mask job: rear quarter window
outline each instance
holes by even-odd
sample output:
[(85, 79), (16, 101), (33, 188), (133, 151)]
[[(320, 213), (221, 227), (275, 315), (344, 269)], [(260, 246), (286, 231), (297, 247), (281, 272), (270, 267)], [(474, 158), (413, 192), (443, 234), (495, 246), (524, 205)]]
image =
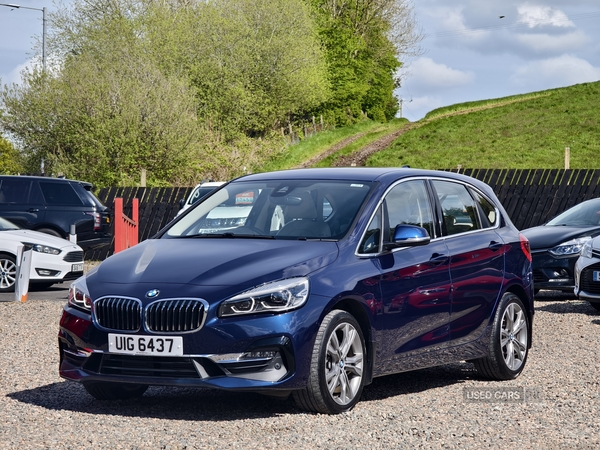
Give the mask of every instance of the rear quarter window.
[(70, 183), (52, 182), (46, 182), (43, 181), (39, 182), (46, 204), (51, 205), (74, 206), (83, 206), (83, 202)]

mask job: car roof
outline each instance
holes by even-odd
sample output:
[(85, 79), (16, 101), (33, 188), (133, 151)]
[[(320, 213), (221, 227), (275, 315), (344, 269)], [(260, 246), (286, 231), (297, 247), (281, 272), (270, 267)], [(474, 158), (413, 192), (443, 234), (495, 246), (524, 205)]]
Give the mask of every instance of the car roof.
[(27, 179), (43, 181), (69, 182), (70, 183), (79, 183), (87, 189), (93, 187), (93, 184), (89, 182), (69, 179), (65, 178), (51, 177), (40, 176), (26, 175), (0, 175), (0, 178), (10, 178)]
[(261, 181), (285, 179), (290, 180), (314, 179), (345, 180), (370, 182), (380, 181), (386, 183), (392, 182), (397, 179), (413, 177), (442, 177), (459, 181), (467, 182), (476, 186), (487, 193), (492, 192), (490, 187), (486, 184), (474, 178), (464, 175), (447, 171), (419, 169), (405, 167), (399, 168), (392, 167), (384, 168), (346, 167), (344, 168), (321, 168), (295, 169), (260, 173), (242, 176), (234, 181)]

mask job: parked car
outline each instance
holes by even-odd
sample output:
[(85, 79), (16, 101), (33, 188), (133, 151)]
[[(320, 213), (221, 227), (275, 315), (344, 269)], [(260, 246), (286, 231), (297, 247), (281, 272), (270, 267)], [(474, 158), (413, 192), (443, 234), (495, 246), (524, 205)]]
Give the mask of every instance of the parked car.
[[(529, 244), (513, 225), (489, 186), (466, 176), (445, 172), (390, 168), (300, 169), (296, 170), (248, 175), (230, 182), (148, 240), (112, 256), (72, 284), (59, 326), (60, 377), (82, 383), (87, 392), (99, 400), (141, 396), (149, 385), (206, 387), (293, 397), (300, 408), (321, 413), (338, 413), (349, 410), (359, 401), (363, 387), (378, 376), (465, 360), (472, 361), (482, 376), (498, 380), (515, 379), (524, 369), (532, 338), (533, 290)], [(218, 208), (228, 208), (244, 198), (249, 211), (243, 222), (219, 228), (207, 220)], [(460, 211), (469, 215), (458, 227), (451, 213), (460, 200)], [(451, 196), (450, 208), (444, 207), (446, 197)]]
[(577, 260), (575, 266), (575, 285), (574, 294), (580, 298), (588, 301), (595, 310), (600, 311), (600, 236), (586, 242), (582, 248), (580, 257)]
[(600, 234), (600, 199), (592, 199), (573, 206), (543, 225), (522, 230), (522, 232), (530, 242), (533, 259), (533, 265), (534, 283), (536, 292), (541, 289), (556, 290), (572, 293), (575, 285), (574, 274), (575, 264), (585, 243)]
[(84, 254), (81, 247), (61, 238), (34, 231), (21, 229), (10, 221), (0, 218), (0, 292), (7, 292), (14, 291), (17, 274), (17, 249), (20, 244), (29, 244), (32, 248), (31, 266), (29, 278), (30, 287), (43, 288), (52, 286), (53, 284), (76, 279), (84, 274)]
[(0, 180), (0, 216), (23, 228), (41, 232), (65, 239), (69, 237), (72, 225), (74, 225), (78, 244), (85, 250), (101, 247), (112, 243), (111, 219), (110, 212), (94, 195), (91, 191), (93, 184), (85, 182), (58, 178), (27, 176), (15, 176), (1, 175)]
[(180, 200), (180, 210), (176, 213), (179, 215), (189, 208), (195, 203), (216, 189), (224, 184), (224, 182), (202, 182), (194, 187), (194, 188), (186, 200)]

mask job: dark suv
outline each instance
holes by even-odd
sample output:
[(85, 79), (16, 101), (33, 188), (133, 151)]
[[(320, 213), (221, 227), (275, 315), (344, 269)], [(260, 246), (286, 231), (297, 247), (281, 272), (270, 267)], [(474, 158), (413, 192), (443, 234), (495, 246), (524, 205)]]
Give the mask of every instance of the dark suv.
[(107, 208), (94, 195), (91, 191), (93, 184), (85, 182), (58, 178), (28, 176), (0, 176), (0, 215), (21, 227), (46, 233), (68, 239), (72, 224), (74, 225), (78, 244), (85, 250), (101, 247), (110, 244), (112, 239), (110, 214)]

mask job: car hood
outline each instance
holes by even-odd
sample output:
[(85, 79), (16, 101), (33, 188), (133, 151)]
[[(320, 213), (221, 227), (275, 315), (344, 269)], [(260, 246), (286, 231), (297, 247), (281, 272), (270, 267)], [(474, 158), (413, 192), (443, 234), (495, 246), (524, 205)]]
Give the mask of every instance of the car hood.
[(48, 234), (30, 230), (19, 229), (17, 230), (12, 230), (0, 231), (0, 239), (4, 239), (13, 241), (17, 241), (29, 243), (38, 244), (49, 246), (67, 251), (83, 251), (80, 247), (70, 241), (54, 236)]
[(110, 257), (100, 264), (94, 272), (88, 275), (88, 286), (124, 284), (132, 285), (139, 284), (160, 285), (233, 286), (243, 289), (279, 279), (306, 275), (331, 263), (337, 258), (338, 248), (336, 242), (318, 242), (291, 240), (237, 239), (220, 239), (202, 238), (200, 239), (151, 239)]
[(566, 241), (580, 237), (597, 235), (600, 231), (600, 227), (585, 227), (563, 226), (548, 226), (544, 225), (530, 228), (520, 232), (529, 240), (532, 251), (533, 250), (551, 248)]

